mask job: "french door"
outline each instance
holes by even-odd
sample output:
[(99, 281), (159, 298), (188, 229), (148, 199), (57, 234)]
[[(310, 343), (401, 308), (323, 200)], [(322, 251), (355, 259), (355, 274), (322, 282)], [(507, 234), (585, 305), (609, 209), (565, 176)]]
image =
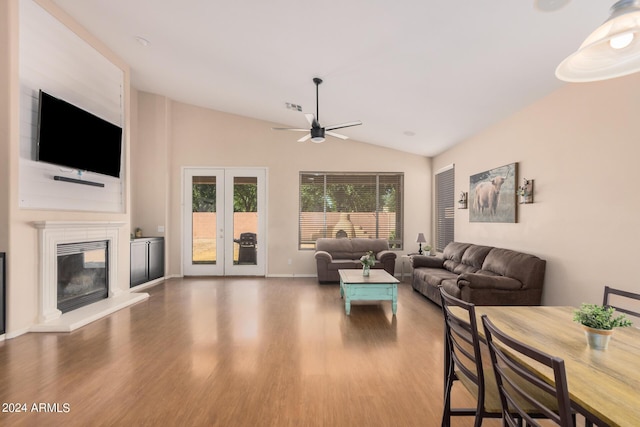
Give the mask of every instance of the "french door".
[(261, 276), (265, 275), (266, 236), (265, 231), (266, 170), (262, 168), (184, 168), (183, 177), (183, 275), (242, 275)]

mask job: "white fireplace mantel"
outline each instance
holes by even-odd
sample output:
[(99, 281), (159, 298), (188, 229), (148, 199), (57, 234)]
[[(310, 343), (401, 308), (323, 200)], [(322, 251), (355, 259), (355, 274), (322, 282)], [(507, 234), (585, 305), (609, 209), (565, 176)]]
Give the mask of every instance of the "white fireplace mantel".
[[(31, 331), (69, 331), (123, 307), (149, 297), (147, 293), (133, 294), (122, 291), (117, 285), (118, 271), (119, 230), (126, 223), (118, 221), (38, 221), (31, 224), (38, 229), (39, 241), (39, 292), (38, 319), (39, 323)], [(107, 299), (63, 314), (57, 307), (57, 246), (61, 244), (86, 242), (104, 240), (108, 242), (108, 267), (109, 287)]]

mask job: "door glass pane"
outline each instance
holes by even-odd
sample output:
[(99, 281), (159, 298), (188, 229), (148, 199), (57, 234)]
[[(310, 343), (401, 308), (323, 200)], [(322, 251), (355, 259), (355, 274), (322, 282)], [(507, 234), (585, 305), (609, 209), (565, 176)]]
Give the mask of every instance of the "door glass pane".
[(216, 232), (217, 228), (216, 215), (216, 176), (194, 176), (192, 180), (192, 264), (216, 264)]
[(234, 177), (234, 213), (233, 217), (234, 231), (234, 255), (233, 259), (235, 265), (256, 265), (257, 261), (257, 249), (259, 235), (257, 236), (258, 217), (257, 206), (257, 177)]

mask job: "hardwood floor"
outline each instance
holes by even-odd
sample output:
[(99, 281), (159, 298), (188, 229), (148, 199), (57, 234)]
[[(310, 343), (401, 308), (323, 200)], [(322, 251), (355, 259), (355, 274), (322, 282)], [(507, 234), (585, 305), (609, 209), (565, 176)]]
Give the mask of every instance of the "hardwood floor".
[[(0, 343), (0, 400), (3, 404), (0, 425), (131, 426), (185, 425), (192, 426), (440, 426), (443, 386), (443, 325), (439, 308), (404, 284), (400, 285), (397, 317), (392, 316), (390, 302), (352, 304), (351, 316), (346, 316), (338, 285), (318, 285), (315, 279), (214, 278), (188, 278), (168, 280), (146, 291), (152, 296), (146, 301), (122, 310), (68, 334), (45, 334), (31, 333)], [(462, 390), (454, 395), (457, 404), (472, 404), (472, 400)], [(26, 412), (4, 413), (13, 404), (26, 404)], [(32, 412), (34, 402), (48, 404), (48, 412)], [(472, 418), (454, 419), (454, 426), (473, 425)], [(501, 425), (498, 420), (488, 420), (486, 426)]]

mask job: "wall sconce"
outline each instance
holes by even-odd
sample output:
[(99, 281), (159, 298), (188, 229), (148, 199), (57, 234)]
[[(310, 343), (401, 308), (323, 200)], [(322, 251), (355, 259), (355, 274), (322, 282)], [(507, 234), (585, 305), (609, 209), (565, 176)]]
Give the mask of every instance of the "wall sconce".
[(520, 197), (520, 204), (528, 204), (533, 203), (534, 180), (532, 179), (529, 180), (525, 178), (523, 180), (523, 185), (519, 187), (517, 192)]
[(468, 193), (464, 192), (461, 192), (458, 201), (458, 209), (467, 209), (467, 205)]

